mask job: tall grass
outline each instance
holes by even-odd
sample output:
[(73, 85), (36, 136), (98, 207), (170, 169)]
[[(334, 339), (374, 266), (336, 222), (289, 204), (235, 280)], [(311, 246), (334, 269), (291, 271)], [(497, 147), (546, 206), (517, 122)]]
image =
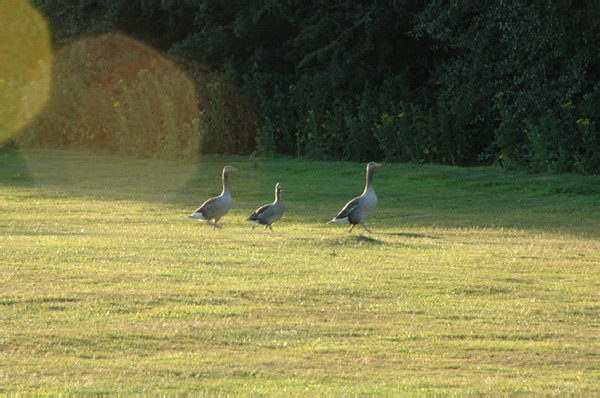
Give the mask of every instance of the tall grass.
[[(6, 150), (0, 154), (0, 228), (2, 252), (2, 392), (190, 393), (199, 392), (391, 393), (396, 392), (477, 393), (502, 392), (539, 393), (596, 392), (600, 385), (598, 330), (600, 247), (599, 177), (510, 174), (494, 168), (463, 169), (428, 165), (386, 164), (377, 171), (374, 182), (380, 205), (367, 223), (373, 234), (325, 224), (344, 203), (364, 188), (364, 165), (284, 159), (262, 161), (245, 157), (203, 157), (199, 166), (155, 160), (139, 160), (87, 152), (29, 150), (21, 153)], [(222, 231), (185, 218), (204, 199), (220, 192), (220, 168), (229, 163), (241, 170), (229, 179), (235, 206), (222, 220)], [(271, 232), (259, 232), (243, 221), (258, 205), (271, 201), (275, 182), (283, 182), (286, 213)]]

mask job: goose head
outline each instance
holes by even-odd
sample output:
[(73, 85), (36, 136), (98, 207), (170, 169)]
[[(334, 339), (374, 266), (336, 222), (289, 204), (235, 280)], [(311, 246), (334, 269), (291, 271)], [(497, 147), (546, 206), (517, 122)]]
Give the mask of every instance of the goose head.
[(223, 174), (227, 175), (233, 172), (237, 172), (238, 170), (238, 169), (233, 167), (229, 165), (226, 165), (223, 170)]
[(376, 169), (382, 166), (381, 164), (374, 162), (369, 162), (367, 166), (367, 170), (370, 172), (372, 172)]

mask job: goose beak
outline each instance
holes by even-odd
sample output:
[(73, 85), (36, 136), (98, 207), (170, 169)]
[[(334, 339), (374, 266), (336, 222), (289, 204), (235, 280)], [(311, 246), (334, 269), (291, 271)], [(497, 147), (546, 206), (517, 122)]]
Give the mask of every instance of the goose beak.
[(374, 167), (377, 168), (381, 167), (382, 165), (378, 163), (376, 163)]
[(232, 172), (236, 172), (239, 170), (237, 168), (233, 168), (232, 166)]

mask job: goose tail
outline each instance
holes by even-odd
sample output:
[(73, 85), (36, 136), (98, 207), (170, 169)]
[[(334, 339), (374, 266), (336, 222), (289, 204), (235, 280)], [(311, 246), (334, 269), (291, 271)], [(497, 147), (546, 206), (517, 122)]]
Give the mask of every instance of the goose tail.
[(188, 216), (188, 218), (192, 218), (202, 220), (206, 220), (202, 213), (200, 213), (196, 212)]

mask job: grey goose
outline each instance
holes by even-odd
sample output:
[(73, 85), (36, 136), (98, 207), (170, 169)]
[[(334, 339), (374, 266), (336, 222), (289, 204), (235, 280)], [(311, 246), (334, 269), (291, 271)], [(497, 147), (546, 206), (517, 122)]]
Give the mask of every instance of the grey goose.
[[(229, 165), (224, 167), (222, 174), (222, 179), (223, 189), (221, 195), (211, 198), (206, 201), (192, 214), (188, 217), (204, 221), (208, 224), (213, 226), (213, 230), (216, 228), (222, 228), (217, 222), (231, 209), (233, 202), (229, 189), (228, 182), (228, 177), (230, 173), (239, 171), (237, 169)], [(214, 219), (214, 223), (210, 221)]]
[(253, 229), (258, 225), (265, 225), (264, 231), (267, 227), (273, 230), (271, 224), (279, 220), (282, 216), (285, 210), (283, 202), (281, 198), (282, 184), (278, 182), (275, 187), (275, 200), (272, 204), (268, 204), (261, 207), (251, 214), (247, 220), (254, 223), (257, 225), (253, 225)]
[(367, 163), (366, 178), (366, 185), (362, 195), (349, 201), (339, 213), (330, 221), (327, 223), (335, 223), (350, 224), (352, 225), (348, 232), (351, 232), (355, 225), (360, 224), (367, 232), (372, 233), (364, 224), (365, 219), (374, 211), (378, 203), (375, 191), (372, 184), (373, 178), (373, 173), (377, 168), (381, 167), (381, 164), (374, 162)]

